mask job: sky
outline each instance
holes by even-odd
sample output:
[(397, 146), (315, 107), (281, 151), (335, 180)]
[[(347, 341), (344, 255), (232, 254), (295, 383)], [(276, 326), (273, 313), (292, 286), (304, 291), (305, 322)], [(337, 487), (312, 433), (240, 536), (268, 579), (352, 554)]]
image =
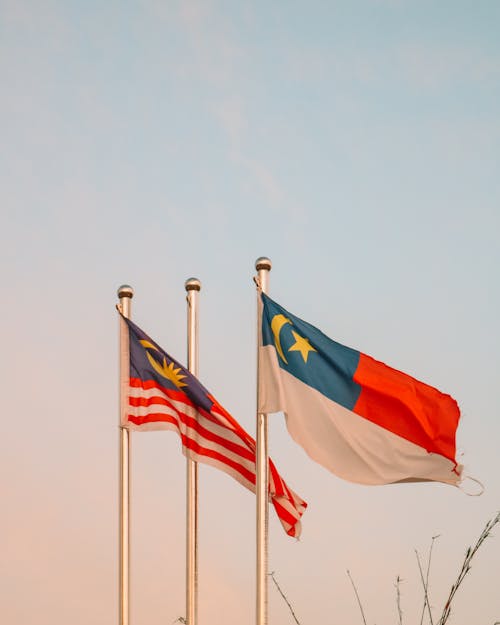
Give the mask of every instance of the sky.
[[(282, 414), (270, 415), (270, 452), (284, 478), (308, 502), (299, 543), (286, 536), (271, 509), (269, 565), (302, 625), (358, 625), (363, 621), (347, 570), (356, 584), (369, 625), (398, 623), (395, 583), (399, 575), (404, 625), (420, 624), (423, 596), (415, 550), (425, 564), (434, 535), (429, 595), (436, 622), (467, 550), (500, 507), (498, 379), (500, 346), (499, 233), (500, 223), (500, 4), (495, 2), (376, 0), (244, 3), (205, 1), (45, 2), (0, 0), (1, 147), (0, 168), (2, 321), (0, 370), (4, 401), (0, 457), (1, 518), (0, 615), (8, 625), (105, 625), (118, 622), (118, 357), (117, 289), (123, 282), (133, 286), (132, 319), (179, 361), (186, 362), (186, 278), (200, 278), (200, 380), (250, 433), (255, 431), (256, 327), (255, 259), (266, 255), (273, 261), (268, 293), (282, 305), (337, 340), (452, 394), (463, 410), (456, 443), (467, 474), (481, 481), (485, 492), (476, 498), (443, 483), (370, 487), (346, 483), (311, 461), (287, 434)], [(131, 625), (169, 624), (184, 615), (184, 458), (173, 432), (132, 434), (132, 484)], [(200, 466), (199, 625), (250, 625), (255, 619), (255, 497), (222, 472)], [(479, 550), (453, 604), (449, 625), (491, 625), (500, 618), (498, 587), (500, 539), (498, 528)], [(269, 586), (269, 624), (285, 625), (294, 621), (273, 583)]]

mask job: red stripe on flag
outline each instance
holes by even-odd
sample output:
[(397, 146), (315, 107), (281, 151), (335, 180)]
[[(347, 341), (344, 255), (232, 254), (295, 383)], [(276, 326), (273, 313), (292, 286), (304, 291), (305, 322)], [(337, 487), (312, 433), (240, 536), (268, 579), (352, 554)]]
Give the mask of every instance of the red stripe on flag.
[(286, 533), (292, 537), (296, 536), (296, 529), (297, 520), (295, 516), (289, 512), (286, 508), (282, 506), (278, 499), (279, 498), (273, 498), (272, 502), (275, 509), (277, 513), (283, 524), (287, 526)]
[[(211, 431), (202, 426), (197, 419), (181, 411), (169, 401), (161, 397), (156, 396), (145, 398), (130, 397), (130, 404), (134, 406), (147, 407), (158, 405), (163, 405), (167, 406), (178, 414), (180, 421), (188, 427), (194, 430), (205, 439), (217, 444), (236, 454), (248, 460), (253, 461), (256, 455), (246, 446), (238, 444)], [(161, 421), (160, 416), (165, 413), (148, 413), (146, 417), (138, 417), (129, 415), (128, 419), (137, 425), (148, 422), (147, 419), (152, 414), (155, 416), (155, 421)], [(197, 411), (208, 420), (210, 420), (219, 427), (225, 427), (219, 421), (203, 410)], [(169, 415), (165, 415), (165, 420), (175, 422)], [(240, 433), (234, 432), (238, 435)]]
[(139, 378), (130, 377), (129, 382), (130, 387), (142, 389), (146, 390), (157, 389), (169, 397), (173, 399), (178, 400), (190, 405), (194, 405), (189, 398), (183, 391), (166, 388), (162, 386), (153, 380), (143, 380)]
[(178, 427), (178, 421), (175, 417), (162, 413), (149, 412), (146, 416), (138, 417), (131, 415), (127, 415), (128, 420), (135, 425), (139, 426), (144, 425), (150, 423), (160, 423), (162, 422), (171, 423), (177, 427)]

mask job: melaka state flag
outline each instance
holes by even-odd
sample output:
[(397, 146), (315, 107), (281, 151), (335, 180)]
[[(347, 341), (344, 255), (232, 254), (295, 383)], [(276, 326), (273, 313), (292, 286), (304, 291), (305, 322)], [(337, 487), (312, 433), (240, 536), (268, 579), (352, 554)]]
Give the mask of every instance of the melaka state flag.
[[(121, 367), (121, 422), (124, 427), (135, 430), (172, 430), (178, 433), (181, 439), (183, 453), (192, 460), (211, 465), (227, 473), (251, 491), (255, 493), (256, 471), (256, 448), (255, 441), (200, 383), (196, 377), (170, 356), (130, 320), (122, 316)], [(269, 497), (287, 534), (293, 537), (299, 537), (301, 529), (300, 518), (308, 505), (286, 485), (270, 459), (269, 464)]]
[(436, 481), (457, 485), (461, 479), (462, 466), (456, 462), (455, 437), (460, 415), (456, 401), (450, 396), (358, 351), (333, 341), (316, 328), (293, 315), (262, 293), (262, 321), (259, 351), (259, 411), (265, 413), (283, 411), (286, 416), (287, 427), (292, 437), (312, 459), (343, 479), (362, 484), (382, 484), (411, 481)]

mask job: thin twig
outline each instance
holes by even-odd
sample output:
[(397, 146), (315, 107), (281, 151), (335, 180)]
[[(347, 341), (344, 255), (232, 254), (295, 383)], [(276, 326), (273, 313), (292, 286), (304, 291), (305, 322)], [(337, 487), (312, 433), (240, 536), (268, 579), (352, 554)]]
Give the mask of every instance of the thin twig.
[[(427, 604), (429, 613), (429, 617), (431, 625), (433, 625), (433, 621), (428, 591), (429, 587), (429, 579), (431, 563), (433, 547), (435, 540), (441, 536), (439, 535), (434, 535), (431, 540), (431, 544), (429, 550), (429, 555), (426, 574), (426, 583), (425, 588)], [(423, 608), (425, 610), (425, 603)]]
[(458, 589), (471, 567), (471, 561), (479, 548), (490, 534), (492, 529), (500, 520), (500, 511), (494, 518), (487, 522), (482, 532), (473, 548), (469, 547), (466, 552), (462, 567), (455, 582), (452, 586), (450, 593), (446, 602), (441, 616), (438, 625), (445, 625), (451, 613), (451, 603)]
[(349, 571), (350, 570), (347, 570), (347, 574), (350, 580), (354, 590), (363, 619), (364, 625), (367, 625), (365, 616), (362, 604), (355, 584), (353, 580)]
[(428, 588), (428, 586), (430, 569), (431, 563), (432, 553), (434, 542), (436, 539), (440, 537), (440, 535), (436, 535), (432, 537), (429, 552), (428, 564), (427, 568), (426, 577), (426, 584)]
[(430, 603), (428, 593), (429, 578), (431, 562), (433, 545), (435, 540), (440, 536), (438, 535), (432, 537), (432, 539), (429, 551), (429, 555), (425, 580), (424, 579), (423, 572), (418, 551), (415, 550), (416, 555), (422, 583), (424, 591), (424, 603), (422, 609), (420, 625), (422, 625), (425, 611), (427, 606), (429, 616), (430, 624), (434, 625)]
[(296, 616), (292, 607), (286, 596), (279, 585), (274, 575), (274, 571), (270, 573), (269, 574), (273, 581), (282, 597), (286, 603), (297, 625), (300, 625), (300, 623)]
[(397, 605), (399, 620), (399, 625), (402, 625), (402, 615), (403, 615), (401, 607), (401, 601), (400, 584), (403, 580), (401, 579), (399, 575), (398, 575), (396, 579), (396, 583), (395, 585), (396, 589), (397, 601)]
[(427, 606), (430, 621), (431, 625), (434, 625), (432, 615), (428, 598), (428, 589), (426, 581), (425, 581), (421, 564), (419, 554), (417, 550), (415, 550), (421, 579), (424, 591), (424, 604), (422, 609), (421, 620), (421, 625), (422, 625), (424, 613)]

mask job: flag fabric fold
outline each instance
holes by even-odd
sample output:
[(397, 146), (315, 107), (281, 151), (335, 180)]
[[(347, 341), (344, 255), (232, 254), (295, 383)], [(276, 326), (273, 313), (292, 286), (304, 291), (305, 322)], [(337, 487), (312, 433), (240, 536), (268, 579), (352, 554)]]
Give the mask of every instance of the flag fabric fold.
[[(129, 319), (121, 316), (122, 336), (121, 425), (132, 430), (173, 430), (179, 434), (184, 455), (193, 460), (216, 467), (231, 476), (251, 491), (255, 493), (256, 471), (256, 442), (200, 383), (196, 377), (169, 355)], [(301, 498), (288, 487), (270, 459), (269, 464), (269, 498), (287, 534), (298, 538), (301, 531), (300, 519), (307, 505)]]
[(362, 484), (382, 484), (410, 481), (436, 481), (457, 485), (461, 481), (462, 466), (456, 462), (455, 436), (460, 416), (458, 405), (452, 397), (358, 351), (335, 342), (313, 326), (293, 315), (261, 292), (262, 303), (261, 334), (259, 341), (259, 411), (266, 413), (281, 411), (285, 413), (287, 426), (292, 437), (312, 459), (343, 479)]

